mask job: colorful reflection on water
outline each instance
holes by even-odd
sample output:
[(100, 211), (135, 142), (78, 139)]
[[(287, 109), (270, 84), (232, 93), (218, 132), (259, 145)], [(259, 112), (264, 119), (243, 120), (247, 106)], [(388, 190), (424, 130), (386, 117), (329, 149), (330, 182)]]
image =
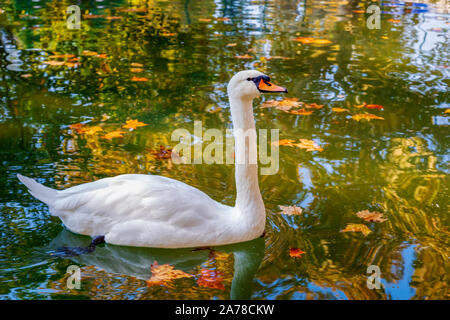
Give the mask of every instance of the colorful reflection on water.
[[(381, 29), (368, 30), (364, 11), (371, 1), (81, 1), (81, 30), (68, 30), (65, 12), (71, 1), (24, 1), (0, 0), (0, 233), (0, 296), (4, 299), (217, 299), (238, 298), (267, 299), (448, 299), (448, 162), (449, 8), (445, 1), (381, 1)], [(259, 103), (275, 98), (269, 94), (254, 106), (257, 128), (280, 129), (280, 139), (312, 139), (324, 149), (320, 152), (281, 145), (279, 173), (260, 177), (260, 186), (268, 213), (267, 236), (248, 243), (198, 251), (130, 248), (107, 245), (80, 257), (59, 257), (51, 254), (60, 246), (89, 244), (90, 239), (67, 232), (58, 219), (51, 217), (46, 206), (34, 199), (14, 177), (18, 173), (28, 175), (51, 187), (63, 188), (109, 176), (126, 173), (160, 174), (187, 182), (227, 205), (235, 203), (233, 165), (175, 165), (159, 151), (160, 146), (174, 147), (170, 137), (173, 129), (186, 128), (193, 132), (193, 121), (202, 121), (205, 128), (216, 128), (223, 131), (231, 126), (226, 90), (227, 81), (235, 72), (253, 67), (270, 75), (276, 82), (289, 88), (288, 96), (325, 106), (309, 115), (288, 113), (275, 108), (260, 108)], [(150, 267), (153, 262), (168, 264), (195, 276), (176, 280), (171, 285), (147, 287), (146, 280), (151, 276)], [(68, 265), (81, 266), (82, 285), (80, 290), (66, 288)], [(131, 118), (149, 124), (110, 140), (103, 136), (121, 128)], [(382, 288), (372, 290), (367, 287), (367, 269), (371, 264), (380, 267)], [(363, 222), (355, 213), (364, 210), (383, 212), (387, 222)], [(340, 232), (350, 223), (367, 225), (371, 234)], [(281, 215), (279, 206), (301, 206), (302, 216)], [(356, 120), (351, 116), (371, 113), (384, 119)], [(305, 252), (299, 259), (289, 256), (289, 248), (299, 248)], [(214, 275), (216, 281), (209, 285), (201, 281), (203, 274)], [(364, 103), (382, 105), (383, 109), (356, 108)], [(323, 43), (310, 43), (302, 38), (324, 39)], [(78, 130), (80, 123), (92, 131)], [(338, 113), (331, 108), (347, 109)]]

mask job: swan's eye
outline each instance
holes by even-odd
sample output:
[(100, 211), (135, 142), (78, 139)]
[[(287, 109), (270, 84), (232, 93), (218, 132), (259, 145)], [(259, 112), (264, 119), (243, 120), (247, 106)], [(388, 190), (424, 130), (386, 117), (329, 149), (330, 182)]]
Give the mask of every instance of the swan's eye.
[(247, 81), (253, 81), (255, 79), (253, 78), (247, 78)]

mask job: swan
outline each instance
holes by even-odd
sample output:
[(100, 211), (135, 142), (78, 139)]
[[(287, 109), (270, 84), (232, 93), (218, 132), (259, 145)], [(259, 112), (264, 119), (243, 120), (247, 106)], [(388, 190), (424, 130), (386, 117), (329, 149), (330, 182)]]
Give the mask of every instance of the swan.
[(246, 160), (235, 164), (236, 201), (234, 207), (224, 205), (212, 199), (205, 193), (182, 182), (162, 176), (138, 174), (126, 174), (106, 178), (61, 190), (57, 190), (46, 187), (32, 179), (19, 174), (18, 178), (34, 197), (48, 205), (51, 214), (60, 218), (65, 226), (74, 233), (91, 236), (96, 236), (94, 245), (103, 242), (116, 245), (140, 247), (175, 248), (217, 246), (247, 241), (260, 237), (263, 233), (266, 219), (265, 208), (259, 188), (257, 165), (249, 162), (246, 156), (250, 147), (256, 147), (256, 135), (250, 137), (245, 145), (236, 142), (240, 134), (249, 130), (255, 130), (252, 102), (264, 92), (288, 92), (285, 88), (272, 84), (268, 76), (256, 70), (247, 70), (236, 73), (228, 83), (227, 89), (235, 139), (235, 158)]

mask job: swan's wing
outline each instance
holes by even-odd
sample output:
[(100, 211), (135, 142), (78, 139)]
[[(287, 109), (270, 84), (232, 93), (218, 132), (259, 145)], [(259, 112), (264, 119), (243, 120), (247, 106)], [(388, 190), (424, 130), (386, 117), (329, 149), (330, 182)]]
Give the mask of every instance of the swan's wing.
[(50, 205), (50, 209), (53, 214), (60, 217), (68, 228), (75, 232), (89, 235), (104, 234), (121, 223), (140, 223), (170, 226), (175, 229), (199, 229), (209, 224), (211, 220), (217, 219), (224, 206), (208, 197), (205, 193), (182, 182), (161, 176), (143, 175), (122, 175), (111, 178), (107, 178), (77, 186), (58, 192), (56, 198)]

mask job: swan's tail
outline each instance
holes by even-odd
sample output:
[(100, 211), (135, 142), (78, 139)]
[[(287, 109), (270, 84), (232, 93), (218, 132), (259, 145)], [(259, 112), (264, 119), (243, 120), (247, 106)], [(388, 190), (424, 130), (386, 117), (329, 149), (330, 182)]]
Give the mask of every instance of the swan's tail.
[(49, 205), (56, 199), (57, 193), (58, 191), (47, 187), (35, 181), (35, 180), (19, 174), (17, 174), (18, 179), (27, 187), (31, 195), (43, 202)]

